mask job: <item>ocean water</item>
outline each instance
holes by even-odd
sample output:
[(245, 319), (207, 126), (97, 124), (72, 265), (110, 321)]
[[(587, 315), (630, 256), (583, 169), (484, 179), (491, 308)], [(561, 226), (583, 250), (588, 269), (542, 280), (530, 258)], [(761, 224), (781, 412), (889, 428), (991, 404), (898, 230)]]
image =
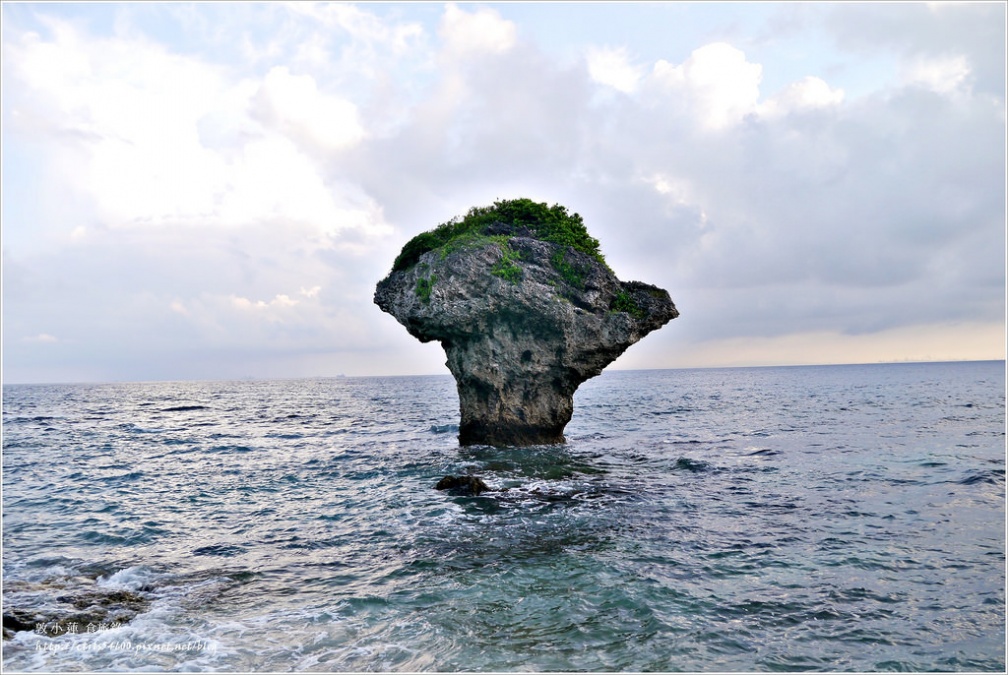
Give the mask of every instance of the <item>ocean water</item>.
[[(450, 376), (3, 387), (3, 613), (37, 619), (2, 641), (5, 671), (530, 671), (1005, 670), (1005, 363), (973, 363), (607, 372), (579, 389), (566, 445), (522, 449), (460, 448), (457, 443), (458, 401)], [(478, 474), (495, 491), (468, 498), (434, 490), (440, 476)]]

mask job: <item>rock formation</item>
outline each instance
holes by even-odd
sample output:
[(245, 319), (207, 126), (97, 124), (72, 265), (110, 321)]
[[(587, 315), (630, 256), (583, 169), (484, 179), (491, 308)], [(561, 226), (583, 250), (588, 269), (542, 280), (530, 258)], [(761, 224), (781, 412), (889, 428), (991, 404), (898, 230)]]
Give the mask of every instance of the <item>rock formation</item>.
[(477, 496), (484, 492), (493, 491), (479, 476), (460, 476), (448, 475), (439, 480), (435, 487), (436, 490), (444, 491), (448, 491), (453, 494)]
[(390, 274), (377, 285), (374, 302), (422, 342), (438, 340), (446, 351), (448, 367), (456, 379), (461, 409), (459, 440), (462, 445), (483, 444), (501, 446), (564, 443), (563, 429), (572, 417), (574, 392), (583, 381), (595, 376), (636, 341), (679, 315), (666, 290), (639, 282), (618, 280), (598, 251), (598, 242), (588, 235), (578, 214), (568, 215), (565, 209), (523, 199), (497, 202), (491, 207), (475, 208), (462, 220), (455, 220), (414, 238), (405, 245)]
[[(55, 602), (44, 608), (24, 609), (5, 606), (2, 617), (4, 639), (11, 639), (17, 632), (30, 631), (50, 637), (88, 632), (98, 627), (118, 626), (129, 622), (138, 614), (149, 609), (151, 601), (141, 594), (126, 590), (110, 590), (101, 589), (56, 597)], [(15, 583), (13, 587), (18, 588), (20, 584)]]

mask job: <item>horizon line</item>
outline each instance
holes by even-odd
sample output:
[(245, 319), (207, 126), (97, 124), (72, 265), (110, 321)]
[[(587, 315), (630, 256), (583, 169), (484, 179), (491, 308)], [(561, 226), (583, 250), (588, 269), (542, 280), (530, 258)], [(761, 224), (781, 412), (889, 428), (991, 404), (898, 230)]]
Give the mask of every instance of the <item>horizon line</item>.
[[(120, 379), (98, 380), (35, 381), (8, 382), (4, 380), (0, 371), (0, 383), (3, 387), (10, 386), (46, 386), (124, 384), (146, 384), (184, 382), (256, 382), (309, 380), (432, 377), (451, 377), (451, 372), (401, 374), (369, 374), (347, 375), (341, 373), (334, 375), (264, 376), (249, 375), (233, 377), (203, 378), (118, 380)], [(606, 368), (600, 374), (588, 379), (593, 379), (608, 372), (640, 372), (678, 370), (719, 370), (773, 368), (801, 368), (894, 365), (932, 365), (967, 363), (1005, 363), (1007, 359), (1003, 357), (991, 359), (942, 359), (936, 360), (908, 359), (883, 360), (868, 362), (728, 365), (700, 366), (681, 366), (646, 368)]]

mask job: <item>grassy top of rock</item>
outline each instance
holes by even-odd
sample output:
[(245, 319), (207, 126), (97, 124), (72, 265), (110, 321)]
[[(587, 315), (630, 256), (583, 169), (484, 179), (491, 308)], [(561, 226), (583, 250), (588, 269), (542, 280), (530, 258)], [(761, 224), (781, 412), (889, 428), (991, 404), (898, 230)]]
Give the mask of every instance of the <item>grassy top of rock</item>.
[(441, 249), (463, 241), (486, 237), (515, 236), (529, 236), (564, 246), (568, 246), (592, 257), (605, 266), (605, 261), (599, 249), (599, 241), (589, 235), (580, 215), (568, 212), (566, 208), (558, 204), (551, 206), (524, 198), (509, 200), (500, 200), (489, 206), (472, 208), (464, 217), (457, 217), (430, 230), (417, 235), (404, 245), (393, 266), (393, 272), (409, 269), (415, 265), (423, 254), (433, 250)]

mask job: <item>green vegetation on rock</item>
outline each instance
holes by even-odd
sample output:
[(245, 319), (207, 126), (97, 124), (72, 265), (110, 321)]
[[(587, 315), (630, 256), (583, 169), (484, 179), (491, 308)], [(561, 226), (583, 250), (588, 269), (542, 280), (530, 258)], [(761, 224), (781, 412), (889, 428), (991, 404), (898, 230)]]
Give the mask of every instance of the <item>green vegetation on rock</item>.
[(646, 317), (646, 313), (637, 303), (630, 294), (625, 291), (619, 291), (612, 303), (611, 310), (615, 312), (625, 312), (638, 319), (642, 319)]
[(417, 296), (423, 304), (429, 304), (434, 283), (436, 282), (436, 277), (432, 274), (429, 278), (421, 277), (417, 278), (415, 290)]
[(515, 262), (521, 259), (520, 254), (512, 249), (506, 240), (498, 243), (502, 254), (502, 259), (491, 268), (491, 273), (512, 283), (517, 283), (522, 279), (523, 275), (522, 268)]
[[(393, 272), (407, 270), (417, 263), (423, 254), (436, 249), (445, 250), (481, 242), (485, 236), (496, 240), (496, 235), (514, 236), (521, 234), (575, 249), (605, 264), (598, 241), (589, 235), (580, 215), (568, 213), (566, 208), (558, 204), (551, 207), (544, 203), (538, 203), (526, 198), (499, 201), (488, 207), (474, 207), (462, 218), (457, 217), (429, 231), (419, 234), (406, 243), (393, 264)], [(495, 273), (516, 282), (519, 277), (513, 279), (514, 258)], [(506, 259), (508, 253), (502, 248)]]
[(579, 289), (583, 287), (584, 277), (584, 272), (568, 260), (566, 255), (566, 251), (562, 249), (555, 253), (551, 258), (551, 263), (565, 281), (569, 284)]

